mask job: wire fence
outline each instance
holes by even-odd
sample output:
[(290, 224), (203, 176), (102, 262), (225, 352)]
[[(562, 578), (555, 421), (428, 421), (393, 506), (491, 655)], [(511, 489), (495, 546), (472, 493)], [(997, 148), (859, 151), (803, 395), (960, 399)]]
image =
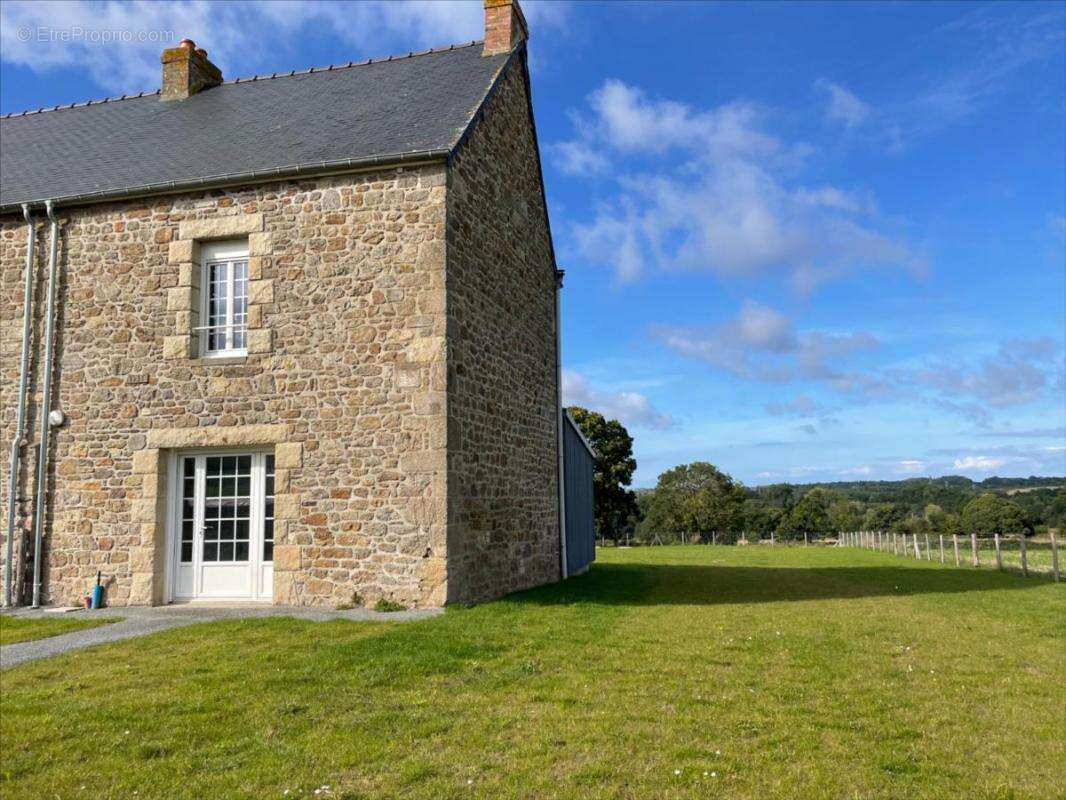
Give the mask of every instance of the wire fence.
[(1056, 582), (1060, 581), (1058, 542), (1054, 532), (1048, 534), (1047, 539), (1016, 536), (984, 535), (972, 534), (968, 536), (927, 534), (900, 534), (877, 531), (858, 531), (839, 534), (838, 545), (875, 550), (956, 567), (986, 568), (1019, 572), (1027, 576), (1049, 576)]
[(784, 536), (775, 533), (741, 532), (716, 532), (706, 533), (678, 532), (660, 533), (641, 531), (635, 534), (626, 534), (615, 542), (608, 540), (601, 540), (601, 546), (612, 544), (620, 546), (648, 546), (688, 544), (737, 545), (758, 545), (775, 546), (834, 545), (838, 543), (837, 534), (789, 534)]

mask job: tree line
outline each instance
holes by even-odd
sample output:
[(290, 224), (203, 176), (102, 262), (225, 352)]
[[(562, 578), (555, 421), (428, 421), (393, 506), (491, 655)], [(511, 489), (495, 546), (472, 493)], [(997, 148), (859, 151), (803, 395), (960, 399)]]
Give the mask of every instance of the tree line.
[(825, 536), (841, 531), (872, 530), (901, 533), (1031, 535), (1066, 526), (1066, 478), (1035, 477), (1015, 479), (991, 478), (978, 483), (962, 476), (884, 481), (859, 481), (810, 484), (779, 483), (760, 487), (747, 487), (711, 463), (699, 461), (675, 467), (660, 474), (655, 489), (635, 491), (629, 488), (637, 465), (632, 452), (632, 438), (620, 422), (575, 406), (569, 409), (597, 453), (594, 481), (597, 535), (606, 539), (667, 540), (696, 537), (701, 539), (775, 536), (784, 539)]

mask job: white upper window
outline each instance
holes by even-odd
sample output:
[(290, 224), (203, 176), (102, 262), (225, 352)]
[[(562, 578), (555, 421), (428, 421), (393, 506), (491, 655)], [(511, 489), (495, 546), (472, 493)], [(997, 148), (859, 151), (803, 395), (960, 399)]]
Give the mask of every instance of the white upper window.
[(248, 246), (246, 240), (206, 243), (201, 248), (201, 325), (198, 329), (201, 355), (205, 357), (242, 356), (246, 354), (248, 284)]

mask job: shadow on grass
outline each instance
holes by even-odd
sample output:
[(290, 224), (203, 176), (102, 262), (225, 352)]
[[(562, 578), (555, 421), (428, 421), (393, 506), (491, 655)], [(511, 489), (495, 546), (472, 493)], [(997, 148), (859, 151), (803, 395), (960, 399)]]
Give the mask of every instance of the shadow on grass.
[(626, 564), (597, 563), (586, 575), (561, 583), (513, 595), (506, 599), (514, 602), (548, 605), (581, 603), (636, 606), (657, 605), (711, 605), (916, 595), (921, 594), (947, 594), (996, 590), (1024, 590), (1045, 586), (1044, 581), (985, 571), (918, 569), (903, 567), (816, 567), (812, 568)]

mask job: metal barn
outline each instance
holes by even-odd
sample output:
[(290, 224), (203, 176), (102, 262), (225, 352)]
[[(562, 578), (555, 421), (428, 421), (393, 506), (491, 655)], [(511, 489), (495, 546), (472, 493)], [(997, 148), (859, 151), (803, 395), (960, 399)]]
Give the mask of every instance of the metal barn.
[(595, 557), (594, 503), (593, 480), (595, 454), (580, 428), (567, 411), (563, 413), (563, 443), (564, 477), (563, 513), (565, 550), (564, 557), (565, 569), (564, 578), (585, 572)]

